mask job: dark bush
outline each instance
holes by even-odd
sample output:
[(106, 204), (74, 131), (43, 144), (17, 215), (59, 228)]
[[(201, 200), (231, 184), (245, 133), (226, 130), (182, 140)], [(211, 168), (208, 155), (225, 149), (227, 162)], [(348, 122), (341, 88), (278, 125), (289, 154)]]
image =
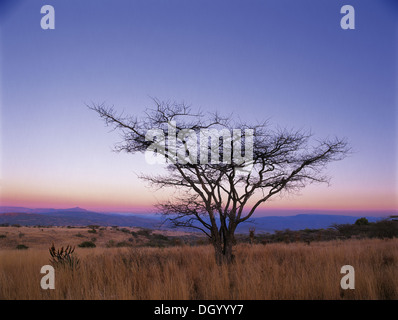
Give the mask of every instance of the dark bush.
[(170, 240), (168, 237), (161, 234), (152, 234), (152, 238), (155, 240), (159, 240), (168, 241)]
[(131, 245), (131, 244), (125, 241), (121, 241), (121, 242), (116, 243), (116, 247), (130, 247)]
[(357, 220), (356, 219), (355, 225), (359, 226), (368, 225), (369, 225), (369, 220), (368, 222), (367, 218), (363, 217), (361, 218)]
[(110, 240), (106, 243), (106, 247), (108, 248), (115, 247), (116, 246), (116, 242), (112, 239)]
[(395, 221), (383, 220), (372, 224), (372, 228), (370, 230), (370, 237), (385, 238), (389, 238), (398, 237), (398, 222)]
[(149, 237), (152, 232), (152, 230), (148, 229), (142, 229), (138, 231), (137, 230), (137, 234), (142, 236)]
[(78, 247), (85, 248), (92, 248), (96, 247), (95, 243), (94, 243), (91, 241), (86, 241), (82, 242), (82, 243), (78, 245)]

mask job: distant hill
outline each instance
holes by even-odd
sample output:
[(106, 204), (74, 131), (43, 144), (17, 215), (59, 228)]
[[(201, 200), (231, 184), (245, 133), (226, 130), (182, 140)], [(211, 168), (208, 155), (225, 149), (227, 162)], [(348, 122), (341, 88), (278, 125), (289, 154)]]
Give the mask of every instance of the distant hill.
[(159, 217), (149, 217), (133, 215), (127, 215), (109, 214), (93, 212), (81, 208), (57, 209), (35, 209), (16, 207), (0, 207), (0, 224), (17, 224), (29, 226), (37, 225), (48, 226), (85, 226), (89, 225), (112, 226), (133, 226), (145, 228), (158, 228), (161, 221)]
[(63, 209), (43, 208), (36, 208), (34, 209), (23, 207), (3, 206), (0, 206), (0, 214), (5, 213), (38, 213), (49, 214), (57, 212), (89, 212), (88, 210), (78, 207)]
[[(248, 232), (250, 227), (255, 227), (257, 233), (266, 232), (272, 232), (276, 230), (283, 230), (288, 229), (292, 230), (315, 229), (324, 229), (329, 227), (334, 224), (353, 224), (360, 217), (356, 216), (335, 215), (319, 214), (300, 214), (292, 216), (276, 216), (258, 217), (253, 219), (249, 222), (238, 227), (238, 232)], [(375, 222), (383, 218), (378, 217), (363, 216), (367, 218), (369, 222)]]
[[(148, 215), (118, 214), (114, 213), (110, 214), (93, 212), (79, 207), (63, 209), (47, 209), (43, 208), (35, 209), (19, 207), (8, 207), (0, 206), (0, 224), (16, 224), (30, 226), (36, 225), (49, 226), (85, 226), (89, 225), (112, 226), (126, 226), (156, 229), (161, 228), (161, 217), (156, 215)], [(256, 233), (274, 232), (276, 230), (283, 230), (288, 229), (293, 230), (314, 229), (327, 228), (334, 224), (353, 224), (360, 217), (356, 216), (335, 215), (327, 214), (300, 214), (289, 216), (274, 216), (258, 217), (251, 219), (249, 222), (238, 225), (237, 233), (248, 233), (250, 227), (255, 227)], [(365, 216), (369, 222), (375, 222), (381, 219), (380, 217)], [(162, 229), (169, 229), (167, 225), (163, 225)]]

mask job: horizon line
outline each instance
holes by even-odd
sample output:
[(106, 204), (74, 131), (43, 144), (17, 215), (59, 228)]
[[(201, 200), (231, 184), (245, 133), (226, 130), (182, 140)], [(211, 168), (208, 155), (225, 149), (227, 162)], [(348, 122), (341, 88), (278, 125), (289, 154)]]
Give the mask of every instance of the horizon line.
[[(336, 215), (347, 213), (357, 213), (355, 214), (364, 213), (375, 213), (389, 215), (394, 215), (398, 213), (398, 209), (353, 209), (351, 208), (347, 209), (313, 208), (259, 208), (254, 214), (257, 216), (272, 213), (280, 213), (285, 214), (294, 212), (298, 212), (295, 214), (303, 214), (303, 212), (307, 212), (307, 214), (314, 214), (318, 213), (321, 214), (330, 213)], [(33, 207), (10, 205), (0, 205), (0, 208), (23, 208), (31, 210), (65, 210), (76, 209), (85, 210), (90, 212), (114, 214), (158, 214), (159, 212), (150, 207), (139, 207), (128, 209), (116, 209), (108, 208), (110, 209), (98, 208), (88, 209), (78, 205), (69, 207), (48, 207), (50, 206)]]

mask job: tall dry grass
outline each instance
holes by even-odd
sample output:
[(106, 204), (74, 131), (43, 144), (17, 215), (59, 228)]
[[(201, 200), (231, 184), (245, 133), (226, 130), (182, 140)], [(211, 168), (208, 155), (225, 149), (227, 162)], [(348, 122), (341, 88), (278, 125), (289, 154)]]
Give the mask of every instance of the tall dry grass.
[[(55, 290), (43, 290), (40, 286), (40, 267), (49, 263), (49, 251), (43, 249), (15, 250), (1, 250), (0, 255), (0, 299), (206, 299), (332, 299), (398, 299), (398, 239), (386, 240), (372, 239), (310, 243), (310, 246), (299, 243), (293, 244), (239, 245), (235, 248), (236, 262), (228, 266), (216, 266), (211, 246), (188, 247), (176, 247), (163, 249), (149, 248), (115, 248), (75, 249), (81, 261), (79, 270), (55, 269)], [(341, 290), (340, 283), (342, 276), (339, 271), (343, 265), (352, 265), (355, 269), (355, 290)]]

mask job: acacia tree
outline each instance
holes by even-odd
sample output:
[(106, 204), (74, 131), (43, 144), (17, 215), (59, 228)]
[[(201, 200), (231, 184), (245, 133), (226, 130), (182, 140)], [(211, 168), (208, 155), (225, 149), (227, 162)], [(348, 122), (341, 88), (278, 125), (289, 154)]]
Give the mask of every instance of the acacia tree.
[[(248, 220), (260, 205), (278, 194), (294, 192), (313, 182), (328, 182), (329, 178), (321, 173), (329, 162), (343, 159), (350, 152), (346, 141), (338, 138), (318, 140), (314, 145), (311, 140), (312, 134), (299, 130), (273, 129), (265, 122), (254, 125), (236, 121), (231, 116), (222, 117), (218, 114), (205, 114), (201, 112), (193, 112), (191, 108), (184, 104), (162, 102), (155, 99), (155, 108), (146, 110), (142, 118), (118, 113), (112, 108), (102, 104), (89, 106), (92, 110), (96, 111), (106, 124), (121, 132), (123, 140), (115, 146), (115, 150), (131, 153), (146, 153), (150, 149), (163, 157), (166, 173), (162, 175), (141, 175), (140, 178), (159, 188), (171, 187), (175, 189), (174, 197), (157, 205), (163, 215), (173, 226), (198, 229), (208, 236), (215, 250), (215, 257), (217, 264), (233, 262), (234, 235), (238, 225)], [(242, 162), (241, 143), (246, 145), (251, 141), (251, 150), (244, 149), (246, 156)], [(201, 147), (192, 149), (192, 143), (197, 143)], [(207, 134), (211, 129), (212, 135), (200, 135), (204, 130)], [(234, 130), (239, 130), (240, 134), (236, 137)], [(196, 134), (192, 139), (192, 133)]]

